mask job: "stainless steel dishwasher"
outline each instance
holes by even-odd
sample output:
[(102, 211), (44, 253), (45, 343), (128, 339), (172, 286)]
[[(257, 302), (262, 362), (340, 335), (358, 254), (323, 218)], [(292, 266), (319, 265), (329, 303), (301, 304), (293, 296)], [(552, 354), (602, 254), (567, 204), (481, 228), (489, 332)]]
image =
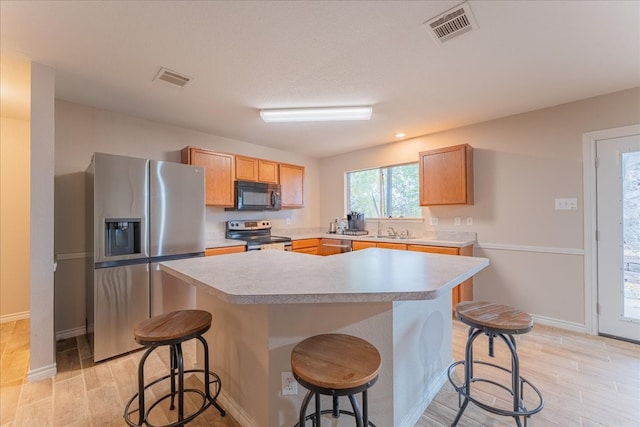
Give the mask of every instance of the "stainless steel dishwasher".
[(345, 239), (340, 239), (322, 238), (320, 245), (320, 255), (324, 256), (328, 255), (332, 255), (346, 252), (350, 252), (352, 247), (351, 244), (351, 240)]

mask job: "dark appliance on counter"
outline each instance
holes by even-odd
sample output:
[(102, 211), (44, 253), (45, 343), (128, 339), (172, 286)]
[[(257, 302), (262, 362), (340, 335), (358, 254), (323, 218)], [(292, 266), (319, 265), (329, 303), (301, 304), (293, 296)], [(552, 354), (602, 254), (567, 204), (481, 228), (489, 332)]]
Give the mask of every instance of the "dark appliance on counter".
[(362, 213), (353, 211), (347, 215), (347, 227), (342, 234), (349, 235), (365, 235), (369, 232), (365, 230), (365, 226), (364, 213)]
[(254, 211), (281, 210), (281, 188), (279, 184), (274, 184), (246, 181), (235, 181), (234, 186), (234, 208), (225, 208), (225, 210), (233, 210), (240, 211), (245, 210)]
[(258, 250), (279, 250), (292, 251), (292, 239), (288, 237), (274, 236), (271, 235), (271, 224), (269, 220), (234, 220), (226, 222), (226, 238), (243, 240), (247, 242), (247, 251)]
[(95, 362), (140, 348), (131, 335), (135, 324), (152, 316), (179, 309), (195, 308), (195, 289), (159, 271), (159, 261), (204, 256), (205, 240), (204, 171), (201, 167), (100, 153), (95, 153), (86, 172), (87, 196), (87, 250), (91, 253), (87, 266), (87, 307), (87, 331)]

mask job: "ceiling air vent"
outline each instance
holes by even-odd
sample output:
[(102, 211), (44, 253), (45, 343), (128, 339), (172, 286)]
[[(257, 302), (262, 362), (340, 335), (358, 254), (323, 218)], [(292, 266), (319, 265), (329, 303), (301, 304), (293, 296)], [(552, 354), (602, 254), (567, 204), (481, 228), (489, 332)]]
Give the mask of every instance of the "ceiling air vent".
[(468, 2), (465, 2), (423, 23), (431, 35), (438, 41), (442, 43), (452, 38), (467, 32), (473, 29), (478, 29), (477, 24), (473, 16)]
[(183, 87), (192, 80), (191, 78), (182, 74), (176, 72), (162, 67), (154, 79), (155, 80), (159, 80), (176, 86)]

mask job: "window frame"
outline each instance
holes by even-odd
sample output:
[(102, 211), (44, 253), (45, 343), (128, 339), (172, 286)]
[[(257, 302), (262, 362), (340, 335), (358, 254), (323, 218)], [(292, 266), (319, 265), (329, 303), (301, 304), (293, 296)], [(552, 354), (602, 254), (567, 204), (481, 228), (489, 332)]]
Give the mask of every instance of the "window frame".
[[(401, 163), (381, 166), (352, 170), (345, 172), (345, 212), (351, 211), (350, 205), (351, 199), (351, 178), (350, 174), (365, 171), (377, 170), (378, 174), (380, 191), (380, 200), (382, 201), (383, 188), (387, 187), (387, 185), (382, 183), (385, 179), (381, 177), (383, 169), (389, 169), (402, 166), (411, 165), (415, 165), (419, 172), (419, 160)], [(386, 202), (391, 202), (392, 192), (388, 191), (386, 193), (386, 200), (378, 207), (379, 215), (378, 217), (372, 217), (368, 216), (367, 219), (382, 221), (423, 221), (424, 219), (423, 210), (419, 203), (419, 188), (420, 184), (418, 175), (418, 187), (417, 189), (418, 205), (420, 216), (411, 216), (404, 217), (384, 216), (386, 207), (391, 204)], [(390, 174), (386, 174), (386, 180), (391, 179)]]

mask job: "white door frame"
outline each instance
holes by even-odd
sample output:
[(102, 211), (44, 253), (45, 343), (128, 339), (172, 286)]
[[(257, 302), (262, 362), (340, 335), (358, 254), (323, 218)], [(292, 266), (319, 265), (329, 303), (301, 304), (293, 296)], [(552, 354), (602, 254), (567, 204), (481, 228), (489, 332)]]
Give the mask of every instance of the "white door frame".
[(591, 132), (583, 133), (583, 201), (584, 223), (584, 285), (585, 309), (585, 328), (586, 332), (594, 335), (598, 335), (598, 318), (597, 307), (598, 300), (597, 277), (597, 253), (596, 230), (597, 209), (596, 190), (596, 141), (601, 140), (640, 134), (640, 124)]

